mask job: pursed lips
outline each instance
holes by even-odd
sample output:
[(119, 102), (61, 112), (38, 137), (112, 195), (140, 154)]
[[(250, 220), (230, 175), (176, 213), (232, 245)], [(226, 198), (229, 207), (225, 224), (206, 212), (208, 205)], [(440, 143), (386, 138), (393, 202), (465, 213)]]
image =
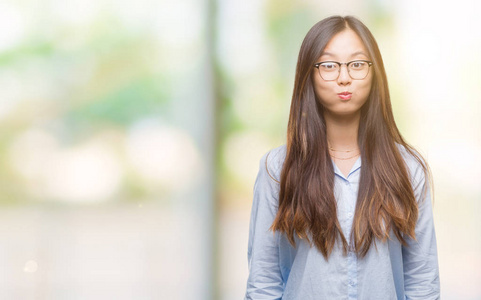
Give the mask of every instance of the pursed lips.
[(344, 92), (338, 93), (339, 98), (341, 98), (343, 100), (349, 100), (351, 98), (352, 94), (352, 93), (346, 91)]

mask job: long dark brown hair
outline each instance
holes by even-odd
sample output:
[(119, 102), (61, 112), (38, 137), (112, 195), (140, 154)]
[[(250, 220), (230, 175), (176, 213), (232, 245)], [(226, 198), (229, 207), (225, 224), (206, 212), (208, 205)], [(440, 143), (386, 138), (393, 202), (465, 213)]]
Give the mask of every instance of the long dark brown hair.
[(323, 115), (323, 108), (314, 91), (313, 78), (313, 65), (333, 36), (347, 29), (351, 29), (360, 37), (373, 63), (372, 70), (374, 74), (370, 94), (362, 108), (358, 134), (359, 147), (361, 151), (362, 164), (358, 195), (350, 241), (352, 247), (361, 257), (365, 256), (371, 245), (378, 239), (383, 242), (389, 238), (391, 229), (402, 244), (406, 245), (404, 234), (415, 239), (415, 227), (418, 216), (418, 208), (407, 166), (397, 145), (402, 146), (421, 164), (427, 179), (430, 175), (428, 167), (419, 153), (404, 141), (395, 123), (392, 111), (387, 79), (381, 55), (377, 43), (368, 28), (353, 16), (334, 16), (325, 19), (314, 25), (307, 34), (301, 46), (296, 69), (295, 81), (287, 132), (287, 150), (280, 180), (279, 203), (277, 215), (270, 229), (286, 233), (291, 245), (296, 246), (294, 234), (314, 244), (327, 260), (337, 240), (341, 241), (345, 254), (349, 246), (338, 221), (336, 202), (334, 194), (334, 171), (327, 144), (326, 125)]

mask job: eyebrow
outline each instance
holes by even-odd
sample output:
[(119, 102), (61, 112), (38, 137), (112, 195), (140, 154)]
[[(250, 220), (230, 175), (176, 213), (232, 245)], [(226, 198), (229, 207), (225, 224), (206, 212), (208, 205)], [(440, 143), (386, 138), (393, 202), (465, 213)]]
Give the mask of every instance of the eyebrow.
[[(359, 55), (364, 55), (365, 57), (369, 57), (368, 56), (365, 52), (361, 51), (357, 51), (352, 54), (351, 53), (351, 57), (353, 57)], [(332, 53), (328, 52), (322, 52), (321, 55), (322, 56), (326, 55), (329, 56), (336, 56)]]

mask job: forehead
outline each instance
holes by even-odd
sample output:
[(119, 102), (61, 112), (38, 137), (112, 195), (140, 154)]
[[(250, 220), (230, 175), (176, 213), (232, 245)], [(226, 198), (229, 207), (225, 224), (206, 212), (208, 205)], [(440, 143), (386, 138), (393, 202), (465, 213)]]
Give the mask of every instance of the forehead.
[(341, 59), (341, 60), (355, 58), (368, 58), (368, 53), (362, 41), (358, 35), (354, 31), (347, 29), (333, 36), (326, 46), (324, 50), (320, 56), (324, 58)]

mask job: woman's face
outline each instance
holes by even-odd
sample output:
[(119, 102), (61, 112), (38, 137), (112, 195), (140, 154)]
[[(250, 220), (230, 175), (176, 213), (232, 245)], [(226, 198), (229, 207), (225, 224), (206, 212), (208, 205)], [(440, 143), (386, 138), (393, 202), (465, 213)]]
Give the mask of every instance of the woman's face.
[[(352, 79), (348, 73), (346, 65), (342, 65), (337, 79), (330, 81), (326, 81), (321, 77), (317, 68), (313, 68), (314, 84), (315, 92), (319, 100), (325, 109), (325, 112), (334, 116), (348, 116), (360, 113), (360, 109), (367, 99), (369, 95), (371, 87), (373, 71), (371, 66), (369, 72), (365, 78), (360, 80)], [(361, 40), (353, 30), (346, 29), (333, 37), (326, 46), (323, 52), (316, 62), (333, 61), (345, 63), (355, 60), (371, 60)]]

